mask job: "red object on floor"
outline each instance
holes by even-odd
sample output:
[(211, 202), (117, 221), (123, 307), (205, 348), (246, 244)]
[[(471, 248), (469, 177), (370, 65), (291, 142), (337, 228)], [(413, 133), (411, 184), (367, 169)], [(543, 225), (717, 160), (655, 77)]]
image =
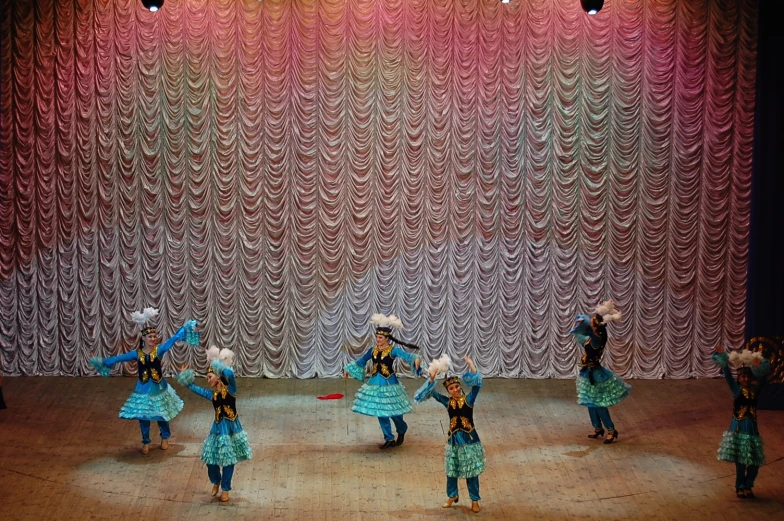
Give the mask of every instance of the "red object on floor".
[(318, 396), (317, 399), (322, 400), (332, 400), (341, 399), (345, 396), (342, 394), (334, 393), (336, 394), (331, 394), (322, 396)]

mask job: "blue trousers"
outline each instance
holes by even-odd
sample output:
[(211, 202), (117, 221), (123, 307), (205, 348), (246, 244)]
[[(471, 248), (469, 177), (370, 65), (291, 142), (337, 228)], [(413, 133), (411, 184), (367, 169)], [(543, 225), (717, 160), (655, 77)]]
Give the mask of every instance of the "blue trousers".
[(760, 467), (753, 465), (746, 465), (736, 462), (736, 480), (735, 489), (752, 489)]
[[(469, 496), (472, 501), (478, 501), (481, 499), (479, 493), (479, 475), (471, 478), (466, 478), (466, 482), (469, 493)], [(448, 497), (453, 498), (458, 496), (458, 478), (452, 477), (447, 477), (447, 484), (446, 488)]]
[(595, 429), (601, 429), (603, 424), (608, 430), (612, 431), (615, 430), (614, 425), (610, 416), (608, 408), (604, 407), (588, 407), (589, 414), (592, 424)]
[(212, 484), (220, 484), (222, 491), (231, 491), (231, 482), (234, 471), (234, 465), (224, 466), (222, 474), (221, 473), (221, 468), (217, 465), (207, 465), (209, 479)]
[(395, 423), (395, 428), (398, 434), (406, 434), (408, 427), (401, 414), (390, 418), (385, 418), (379, 417), (378, 420), (385, 440), (389, 441), (395, 439), (392, 429), (390, 420)]
[[(149, 420), (139, 420), (140, 427), (142, 436), (142, 443), (147, 444), (151, 443), (150, 435), (150, 431), (151, 423)], [(156, 421), (159, 427), (161, 438), (162, 440), (170, 438), (171, 434), (170, 429), (169, 422), (163, 421)]]

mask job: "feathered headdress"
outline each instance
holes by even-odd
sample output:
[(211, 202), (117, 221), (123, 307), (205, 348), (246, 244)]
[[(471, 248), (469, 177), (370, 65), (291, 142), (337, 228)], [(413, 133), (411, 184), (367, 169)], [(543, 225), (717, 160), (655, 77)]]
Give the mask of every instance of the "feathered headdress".
[(159, 313), (158, 309), (149, 307), (143, 309), (141, 312), (137, 311), (132, 312), (131, 316), (132, 320), (141, 326), (141, 333), (142, 337), (157, 331), (155, 327), (148, 322), (155, 319), (158, 317)]
[(387, 316), (383, 314), (378, 313), (372, 315), (370, 322), (376, 326), (376, 334), (380, 334), (386, 336), (391, 336), (392, 332), (392, 328), (402, 328), (403, 325), (400, 319), (394, 315)]
[(609, 322), (619, 321), (622, 317), (621, 312), (615, 308), (615, 304), (612, 300), (608, 300), (596, 306), (595, 311), (596, 314), (602, 317), (602, 325), (606, 324)]
[(233, 366), (235, 354), (232, 350), (226, 348), (220, 349), (213, 345), (206, 352), (208, 361), (210, 365), (210, 371), (214, 372), (213, 367), (217, 362), (222, 365), (230, 368)]
[(403, 326), (401, 321), (397, 316), (393, 315), (386, 316), (386, 315), (377, 313), (372, 315), (370, 321), (375, 327), (375, 334), (387, 337), (390, 341), (400, 345), (415, 350), (421, 349), (417, 345), (399, 340), (392, 333), (392, 328), (402, 328)]
[(730, 351), (728, 357), (729, 361), (737, 370), (738, 375), (745, 374), (754, 375), (751, 368), (755, 360), (762, 362), (763, 358), (762, 353), (758, 352), (753, 352), (747, 349), (743, 349), (742, 351)]

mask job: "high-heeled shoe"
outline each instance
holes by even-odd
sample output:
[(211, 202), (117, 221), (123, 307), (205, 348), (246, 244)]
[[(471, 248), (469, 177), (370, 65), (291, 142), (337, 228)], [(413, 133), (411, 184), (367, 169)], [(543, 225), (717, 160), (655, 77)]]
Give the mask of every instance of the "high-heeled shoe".
[(454, 496), (456, 497), (451, 498), (453, 497), (448, 498), (447, 502), (445, 502), (442, 506), (442, 508), (450, 508), (454, 503), (458, 503), (459, 499), (459, 496)]
[(738, 498), (744, 499), (747, 497), (746, 494), (745, 490), (743, 489), (736, 488), (735, 491)]
[(471, 510), (472, 512), (477, 513), (481, 510), (481, 508), (478, 501), (472, 501), (472, 505)]
[(212, 492), (211, 494), (213, 497), (218, 495), (219, 489), (220, 491), (220, 484), (213, 484), (212, 488)]
[(143, 444), (141, 451), (142, 454), (148, 454), (149, 450), (149, 444)]
[(169, 446), (169, 444), (168, 439), (163, 439), (161, 440), (160, 449), (163, 450), (168, 450)]
[(605, 444), (610, 444), (614, 442), (618, 437), (618, 431), (616, 430), (611, 430), (613, 431), (609, 431), (603, 442)]
[(595, 429), (595, 430), (594, 434), (592, 434), (588, 435), (588, 438), (596, 439), (600, 438), (604, 436), (605, 432), (603, 428), (598, 428), (600, 429)]
[(220, 497), (220, 502), (228, 502), (229, 500), (229, 492), (227, 491), (223, 491)]

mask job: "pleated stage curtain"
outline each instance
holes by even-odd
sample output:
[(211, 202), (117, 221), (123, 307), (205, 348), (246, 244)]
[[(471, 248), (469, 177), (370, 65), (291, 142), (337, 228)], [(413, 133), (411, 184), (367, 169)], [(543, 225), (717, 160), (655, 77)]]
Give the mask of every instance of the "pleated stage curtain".
[[(0, 351), (5, 375), (93, 375), (87, 360), (136, 348), (138, 332), (128, 314), (147, 305), (161, 308), (160, 331), (165, 338), (190, 317), (201, 323), (204, 344), (235, 349), (239, 375), (277, 377), (336, 376), (373, 341), (368, 319), (375, 312), (399, 314), (406, 327), (397, 336), (420, 344), (427, 360), (446, 352), (457, 360), (469, 353), (487, 376), (539, 378), (574, 376), (579, 349), (568, 334), (576, 316), (609, 297), (615, 300), (625, 319), (610, 326), (607, 365), (629, 378), (716, 376), (708, 355), (715, 344), (743, 345), (757, 24), (754, 0), (607, 0), (601, 13), (589, 18), (574, 0), (292, 0), (167, 0), (159, 13), (146, 12), (138, 0), (20, 0), (2, 3), (2, 117), (0, 128)], [(168, 366), (205, 367), (204, 351), (178, 346), (167, 358)]]

